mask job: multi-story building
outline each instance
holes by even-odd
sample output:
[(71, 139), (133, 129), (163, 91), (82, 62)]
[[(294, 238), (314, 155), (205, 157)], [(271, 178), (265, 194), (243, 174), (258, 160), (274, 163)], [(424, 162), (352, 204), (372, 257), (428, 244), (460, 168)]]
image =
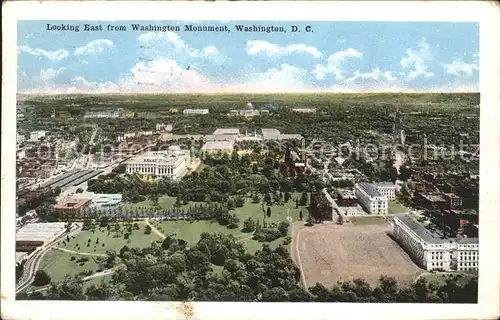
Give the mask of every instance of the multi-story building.
[(154, 175), (160, 177), (167, 177), (173, 180), (177, 180), (183, 177), (187, 172), (187, 165), (190, 160), (190, 150), (183, 150), (178, 146), (170, 146), (168, 150), (164, 151), (150, 151), (126, 161), (126, 169), (127, 173), (136, 173), (146, 175)]
[(234, 150), (234, 141), (207, 141), (201, 148), (202, 152), (209, 153), (232, 153)]
[(443, 195), (448, 202), (448, 206), (450, 209), (454, 209), (459, 208), (462, 206), (462, 198), (453, 193), (444, 193)]
[(387, 183), (359, 183), (355, 185), (355, 194), (361, 206), (371, 214), (388, 214), (388, 199), (395, 199), (395, 186)]
[(161, 124), (156, 124), (156, 131), (163, 132), (171, 132), (173, 130), (173, 126), (171, 124), (167, 124), (159, 123)]
[(394, 200), (396, 197), (396, 188), (395, 184), (388, 182), (383, 182), (379, 183), (374, 184), (376, 188), (380, 195), (387, 197), (388, 200)]
[(392, 232), (397, 241), (413, 256), (419, 265), (426, 270), (443, 270), (448, 271), (452, 270), (465, 271), (477, 271), (479, 258), (479, 243), (478, 238), (444, 238), (442, 234), (437, 231), (430, 231), (413, 218), (407, 214), (400, 214), (395, 217), (392, 223), (393, 228)]
[(185, 114), (209, 114), (209, 109), (184, 109), (183, 112)]
[(292, 108), (292, 111), (302, 113), (314, 113), (316, 112), (316, 108), (304, 107), (298, 107), (296, 108)]
[(16, 139), (16, 143), (18, 144), (22, 144), (25, 140), (25, 139), (24, 135), (17, 134)]
[(57, 211), (67, 215), (73, 215), (77, 214), (82, 213), (89, 208), (93, 200), (89, 199), (80, 199), (73, 197), (69, 197), (67, 198), (62, 200), (57, 203), (53, 208)]
[(44, 131), (34, 131), (30, 133), (30, 140), (33, 141), (37, 141), (46, 136), (46, 132)]
[(84, 118), (125, 118), (126, 112), (121, 108), (117, 108), (109, 111), (90, 111), (85, 113)]

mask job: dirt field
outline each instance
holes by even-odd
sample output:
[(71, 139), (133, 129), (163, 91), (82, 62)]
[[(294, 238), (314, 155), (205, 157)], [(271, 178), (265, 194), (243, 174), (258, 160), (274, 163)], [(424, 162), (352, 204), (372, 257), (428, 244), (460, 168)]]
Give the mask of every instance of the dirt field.
[(387, 224), (349, 224), (339, 225), (331, 223), (309, 227), (302, 227), (294, 228), (293, 244), (294, 252), (293, 256), (303, 275), (302, 284), (309, 287), (318, 282), (328, 287), (334, 285), (339, 280), (351, 280), (355, 278), (362, 278), (372, 285), (376, 285), (379, 277), (384, 274), (396, 278), (401, 284), (413, 281), (418, 275), (424, 271), (414, 264), (408, 255), (386, 233), (391, 227)]

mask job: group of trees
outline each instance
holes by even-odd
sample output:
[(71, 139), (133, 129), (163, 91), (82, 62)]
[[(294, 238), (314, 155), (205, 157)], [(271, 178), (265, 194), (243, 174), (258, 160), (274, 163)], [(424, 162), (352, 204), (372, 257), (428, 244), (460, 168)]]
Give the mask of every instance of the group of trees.
[[(477, 303), (477, 278), (472, 277), (460, 285), (455, 276), (446, 279), (444, 285), (439, 286), (422, 278), (407, 286), (400, 286), (393, 277), (382, 276), (375, 287), (370, 286), (365, 280), (358, 279), (338, 283), (330, 288), (317, 284), (305, 290), (299, 286), (300, 271), (294, 264), (286, 247), (282, 244), (273, 250), (266, 243), (254, 255), (244, 251), (244, 246), (229, 235), (202, 233), (197, 244), (188, 248), (186, 241), (168, 235), (160, 244), (155, 242), (150, 247), (141, 249), (124, 246), (118, 254), (112, 251), (108, 251), (105, 258), (98, 258), (100, 268), (111, 268), (119, 263), (121, 266), (109, 282), (93, 285), (84, 290), (82, 281), (68, 278), (58, 283), (52, 283), (47, 291), (19, 295), (17, 299), (80, 300), (135, 300), (158, 301), (257, 301), (280, 302), (288, 301), (297, 302), (382, 302)], [(215, 268), (223, 268), (216, 272)]]
[(391, 302), (414, 303), (477, 303), (478, 286), (477, 277), (472, 277), (462, 285), (458, 285), (457, 278), (447, 278), (444, 285), (439, 285), (422, 278), (407, 286), (400, 286), (394, 278), (386, 276), (381, 276), (377, 286), (373, 287), (362, 279), (355, 279), (351, 281), (340, 282), (329, 289), (321, 284), (317, 284), (308, 290), (316, 302)]

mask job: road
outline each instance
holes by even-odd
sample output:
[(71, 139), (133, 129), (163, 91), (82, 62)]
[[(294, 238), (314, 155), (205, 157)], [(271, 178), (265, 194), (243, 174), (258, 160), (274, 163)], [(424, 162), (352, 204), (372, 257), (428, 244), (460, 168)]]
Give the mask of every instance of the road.
[(17, 284), (16, 293), (18, 293), (24, 290), (34, 281), (34, 277), (39, 267), (41, 261), (44, 256), (49, 250), (56, 245), (58, 241), (66, 237), (67, 236), (71, 236), (81, 231), (81, 226), (77, 225), (75, 229), (68, 234), (64, 233), (55, 239), (53, 241), (32, 254), (28, 259), (25, 264), (23, 269), (23, 273)]
[(146, 224), (150, 226), (153, 232), (157, 234), (157, 235), (163, 239), (164, 239), (167, 237), (162, 233), (152, 225), (151, 226), (150, 222), (146, 219), (144, 220)]

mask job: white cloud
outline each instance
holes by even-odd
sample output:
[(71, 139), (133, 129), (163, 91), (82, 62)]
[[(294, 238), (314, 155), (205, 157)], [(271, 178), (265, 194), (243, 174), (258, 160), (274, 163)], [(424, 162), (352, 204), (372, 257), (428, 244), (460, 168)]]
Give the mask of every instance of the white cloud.
[(178, 65), (177, 62), (171, 59), (158, 59), (148, 62), (140, 62), (130, 69), (130, 75), (120, 80), (119, 85), (124, 92), (170, 92), (174, 93), (187, 92), (211, 92), (215, 89), (213, 84), (204, 76), (197, 71), (192, 69), (188, 70)]
[(42, 83), (46, 84), (50, 84), (57, 80), (57, 79), (63, 72), (67, 70), (67, 68), (63, 67), (62, 67), (58, 69), (51, 68), (45, 69), (40, 70), (40, 74), (39, 78)]
[(444, 64), (445, 71), (449, 74), (455, 75), (464, 74), (468, 76), (472, 75), (474, 71), (478, 71), (479, 67), (477, 62), (473, 63), (467, 63), (460, 59), (455, 59), (449, 64)]
[(174, 48), (179, 53), (194, 58), (205, 58), (217, 63), (223, 63), (226, 59), (215, 46), (208, 46), (201, 49), (197, 49), (193, 48), (183, 41), (177, 33), (169, 31), (164, 32), (150, 32), (142, 34), (138, 37), (141, 49), (149, 50), (157, 55), (157, 58), (165, 58), (165, 53), (170, 53), (166, 48)]
[(320, 58), (322, 54), (318, 49), (312, 46), (307, 45), (303, 44), (293, 44), (286, 46), (281, 46), (274, 44), (261, 40), (252, 40), (247, 42), (247, 46), (246, 50), (248, 55), (256, 55), (262, 53), (272, 57), (278, 57), (292, 54), (293, 53), (306, 53), (311, 55), (315, 58)]
[(430, 51), (430, 47), (428, 43), (423, 38), (418, 44), (417, 48), (408, 48), (406, 51), (406, 55), (400, 61), (401, 66), (406, 69), (410, 70), (407, 76), (409, 80), (415, 79), (421, 77), (427, 78), (431, 77), (435, 75), (434, 73), (428, 71), (427, 63), (432, 60), (433, 57)]
[(69, 54), (67, 50), (61, 49), (53, 51), (47, 51), (43, 49), (38, 48), (34, 49), (28, 46), (19, 46), (18, 49), (18, 53), (24, 52), (25, 53), (35, 56), (42, 56), (47, 58), (53, 61), (58, 61), (66, 58)]
[(381, 71), (378, 67), (371, 72), (364, 73), (360, 73), (359, 70), (355, 71), (353, 76), (345, 80), (348, 82), (352, 82), (358, 80), (368, 80), (383, 81), (387, 81), (391, 82), (397, 80), (397, 79), (398, 78), (393, 76), (391, 71)]
[(349, 48), (342, 51), (335, 52), (329, 56), (326, 65), (317, 64), (312, 72), (318, 80), (323, 80), (329, 74), (334, 74), (336, 80), (340, 80), (344, 79), (342, 68), (343, 63), (345, 62), (347, 58), (361, 58), (363, 53), (351, 48)]
[(91, 41), (84, 46), (75, 49), (74, 54), (75, 56), (94, 55), (99, 54), (103, 52), (108, 48), (109, 48), (113, 47), (113, 43), (111, 40), (105, 39), (97, 39)]
[(240, 87), (251, 92), (290, 92), (307, 90), (309, 86), (307, 79), (308, 74), (307, 70), (288, 64), (283, 64), (278, 68), (273, 68), (261, 73), (250, 74), (248, 82), (242, 84)]

